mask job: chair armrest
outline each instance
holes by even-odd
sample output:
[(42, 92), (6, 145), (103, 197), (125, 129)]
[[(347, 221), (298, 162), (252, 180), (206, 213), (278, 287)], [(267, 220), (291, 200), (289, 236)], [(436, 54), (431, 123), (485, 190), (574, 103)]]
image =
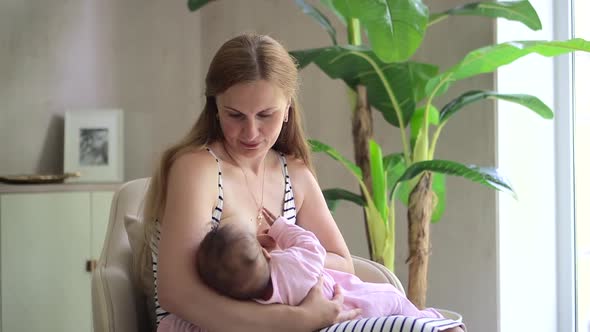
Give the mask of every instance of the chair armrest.
[(355, 272), (355, 275), (365, 282), (382, 283), (390, 283), (397, 288), (405, 295), (404, 289), (401, 283), (394, 273), (382, 265), (373, 261), (360, 257), (352, 255)]

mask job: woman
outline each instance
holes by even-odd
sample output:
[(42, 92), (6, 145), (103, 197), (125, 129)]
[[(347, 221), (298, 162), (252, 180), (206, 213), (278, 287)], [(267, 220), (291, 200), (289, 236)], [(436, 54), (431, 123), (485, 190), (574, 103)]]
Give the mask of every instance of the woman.
[(206, 105), (194, 127), (183, 140), (165, 152), (159, 168), (151, 182), (145, 209), (146, 239), (153, 243), (146, 253), (151, 252), (155, 272), (157, 321), (165, 326), (168, 311), (206, 330), (215, 331), (231, 331), (237, 328), (244, 331), (312, 331), (336, 322), (356, 318), (359, 310), (341, 311), (342, 298), (337, 288), (333, 301), (321, 297), (321, 280), (299, 306), (273, 305), (266, 306), (252, 302), (242, 302), (222, 297), (202, 284), (195, 270), (195, 253), (201, 240), (210, 229), (229, 220), (245, 220), (234, 215), (249, 216), (246, 220), (256, 227), (264, 225), (261, 212), (264, 206), (275, 214), (297, 221), (300, 226), (314, 233), (327, 251), (326, 267), (354, 274), (351, 256), (340, 232), (329, 211), (313, 173), (309, 152), (302, 129), (297, 102), (298, 75), (296, 65), (286, 50), (269, 36), (241, 35), (226, 42), (219, 50), (212, 61), (206, 79)]

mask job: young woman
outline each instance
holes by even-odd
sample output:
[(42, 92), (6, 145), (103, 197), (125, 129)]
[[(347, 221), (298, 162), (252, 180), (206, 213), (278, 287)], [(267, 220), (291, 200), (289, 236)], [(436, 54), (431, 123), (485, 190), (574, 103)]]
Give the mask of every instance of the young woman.
[(321, 280), (309, 293), (299, 306), (268, 305), (239, 301), (218, 295), (200, 281), (195, 268), (195, 253), (202, 239), (210, 229), (211, 223), (224, 224), (238, 214), (259, 221), (263, 207), (290, 220), (315, 234), (327, 252), (326, 268), (353, 273), (352, 259), (341, 234), (328, 209), (312, 170), (308, 147), (302, 130), (297, 102), (298, 74), (294, 61), (280, 43), (267, 36), (245, 34), (231, 39), (220, 48), (212, 60), (206, 79), (206, 104), (195, 125), (184, 139), (164, 153), (160, 165), (151, 182), (145, 208), (146, 235), (145, 262), (153, 263), (155, 298), (157, 322), (163, 330), (174, 331), (175, 327), (166, 325), (168, 313), (172, 313), (190, 323), (209, 331), (298, 331), (312, 331), (333, 323), (355, 318), (359, 310), (343, 310), (340, 291), (337, 286), (332, 300), (322, 297)]

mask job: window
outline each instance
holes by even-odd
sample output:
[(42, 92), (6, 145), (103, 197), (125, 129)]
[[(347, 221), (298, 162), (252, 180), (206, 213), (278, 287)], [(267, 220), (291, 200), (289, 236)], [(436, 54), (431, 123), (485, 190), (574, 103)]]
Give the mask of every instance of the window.
[[(555, 110), (555, 120), (549, 125), (531, 116), (516, 114), (522, 111), (502, 102), (498, 102), (497, 140), (498, 166), (507, 172), (520, 197), (518, 203), (503, 194), (499, 196), (498, 246), (499, 250), (499, 302), (501, 331), (565, 331), (590, 332), (590, 203), (590, 151), (587, 146), (590, 141), (590, 54), (579, 52), (572, 56), (560, 56), (550, 61), (534, 56), (498, 70), (497, 81), (498, 91), (505, 93), (522, 92), (538, 96)], [(497, 42), (522, 39), (546, 39), (561, 40), (577, 37), (590, 40), (590, 23), (584, 15), (590, 11), (590, 2), (586, 0), (533, 0), (533, 4), (543, 23), (543, 30), (534, 32), (502, 20), (497, 21)], [(525, 133), (528, 145), (514, 132)], [(523, 320), (522, 317), (536, 317), (532, 320)]]
[[(577, 332), (583, 332), (590, 331), (590, 204), (590, 172), (590, 151), (587, 146), (590, 141), (590, 89), (590, 54), (579, 52), (574, 55), (574, 73), (573, 77), (574, 99), (574, 184), (575, 228), (576, 274), (576, 292), (577, 306), (576, 310), (577, 322)], [(590, 2), (586, 0), (573, 0), (573, 18), (574, 36), (590, 40), (590, 22), (583, 15), (588, 13), (590, 9)]]

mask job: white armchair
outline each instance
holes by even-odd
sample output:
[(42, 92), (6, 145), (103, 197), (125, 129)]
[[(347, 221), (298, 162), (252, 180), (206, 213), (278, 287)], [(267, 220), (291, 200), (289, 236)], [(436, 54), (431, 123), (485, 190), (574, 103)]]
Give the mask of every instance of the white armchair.
[[(95, 332), (131, 332), (148, 331), (152, 328), (144, 294), (134, 284), (134, 279), (132, 271), (132, 251), (127, 229), (125, 225), (125, 217), (129, 215), (137, 216), (149, 183), (149, 178), (144, 178), (127, 182), (114, 195), (112, 203), (109, 222), (102, 252), (96, 268), (93, 273), (92, 279), (93, 323)], [(364, 281), (391, 283), (403, 292), (403, 287), (395, 275), (383, 266), (369, 260), (358, 257), (353, 257), (356, 274)]]

